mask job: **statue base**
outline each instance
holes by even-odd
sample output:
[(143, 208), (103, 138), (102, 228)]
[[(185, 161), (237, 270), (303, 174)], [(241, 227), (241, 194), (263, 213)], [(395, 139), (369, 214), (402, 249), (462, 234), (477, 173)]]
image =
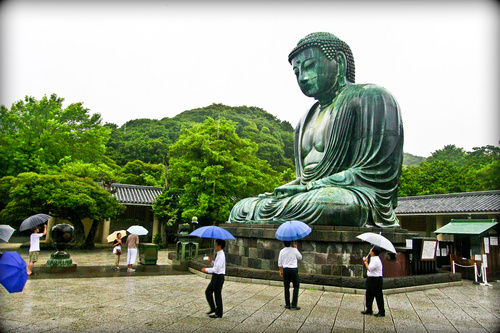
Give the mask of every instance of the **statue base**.
[(63, 251), (57, 251), (51, 255), (46, 264), (47, 267), (72, 267), (73, 265), (72, 260), (70, 257), (70, 255)]
[[(380, 233), (392, 242), (398, 251), (398, 255), (389, 255), (386, 251), (380, 256), (384, 266), (384, 276), (389, 277), (405, 276), (410, 275), (410, 267), (406, 244), (406, 239), (411, 239), (419, 234), (409, 232), (405, 229), (397, 228), (370, 228), (319, 226), (312, 226), (312, 233), (303, 239), (297, 241), (298, 249), (301, 253), (303, 258), (299, 263), (299, 273), (348, 277), (366, 277), (366, 270), (362, 259), (368, 255), (372, 245), (355, 237), (366, 232)], [(228, 264), (250, 268), (268, 270), (278, 270), (278, 259), (280, 250), (284, 247), (283, 242), (275, 238), (276, 231), (280, 224), (240, 224), (233, 223), (220, 225), (235, 237), (237, 241), (230, 241), (226, 243), (226, 259)]]

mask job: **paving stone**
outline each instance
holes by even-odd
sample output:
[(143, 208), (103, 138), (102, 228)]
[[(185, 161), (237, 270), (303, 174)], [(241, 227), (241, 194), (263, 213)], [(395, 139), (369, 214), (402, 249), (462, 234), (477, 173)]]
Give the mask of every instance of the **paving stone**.
[[(223, 287), (224, 317), (219, 319), (211, 319), (205, 314), (208, 309), (204, 292), (209, 282), (205, 274), (165, 275), (124, 274), (101, 277), (77, 277), (29, 278), (22, 293), (9, 294), (5, 289), (0, 288), (0, 332), (143, 332), (286, 332), (428, 332), (498, 332), (500, 327), (500, 312), (499, 308), (500, 286), (499, 282), (492, 282), (492, 287), (475, 285), (466, 280), (460, 285), (433, 287), (424, 290), (385, 295), (386, 318), (364, 316), (359, 312), (364, 309), (365, 295), (360, 294), (336, 292), (317, 286), (305, 285), (300, 289), (299, 304), (303, 309), (296, 311), (284, 309), (283, 285), (272, 285), (250, 280), (244, 283), (227, 280)], [(111, 268), (114, 257), (107, 250), (99, 252), (75, 252), (72, 256), (80, 264), (104, 265)], [(164, 250), (160, 258), (168, 258)]]

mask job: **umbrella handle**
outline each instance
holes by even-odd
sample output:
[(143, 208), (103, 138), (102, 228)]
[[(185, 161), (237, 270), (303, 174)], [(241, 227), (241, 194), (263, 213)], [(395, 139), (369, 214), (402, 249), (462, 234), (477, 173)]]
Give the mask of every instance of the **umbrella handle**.
[(375, 244), (371, 249), (366, 257), (368, 260), (370, 256), (370, 254), (375, 246)]

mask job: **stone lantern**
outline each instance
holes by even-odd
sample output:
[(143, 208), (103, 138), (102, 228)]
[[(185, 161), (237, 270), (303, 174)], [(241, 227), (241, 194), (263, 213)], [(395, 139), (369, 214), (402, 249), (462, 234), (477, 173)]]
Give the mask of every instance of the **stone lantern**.
[(58, 224), (53, 226), (50, 232), (50, 236), (53, 241), (53, 245), (56, 250), (56, 252), (51, 255), (47, 262), (46, 266), (53, 267), (73, 267), (72, 260), (69, 254), (64, 251), (68, 248), (70, 242), (73, 240), (75, 233), (73, 226), (66, 224)]

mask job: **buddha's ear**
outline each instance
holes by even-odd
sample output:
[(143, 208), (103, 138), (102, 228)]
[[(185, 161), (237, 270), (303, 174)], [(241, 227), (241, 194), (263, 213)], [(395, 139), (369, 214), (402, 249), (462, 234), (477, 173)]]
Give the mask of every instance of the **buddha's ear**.
[(335, 57), (336, 62), (337, 60), (338, 68), (337, 75), (339, 75), (345, 81), (347, 78), (347, 62), (345, 54), (341, 51), (337, 51)]

